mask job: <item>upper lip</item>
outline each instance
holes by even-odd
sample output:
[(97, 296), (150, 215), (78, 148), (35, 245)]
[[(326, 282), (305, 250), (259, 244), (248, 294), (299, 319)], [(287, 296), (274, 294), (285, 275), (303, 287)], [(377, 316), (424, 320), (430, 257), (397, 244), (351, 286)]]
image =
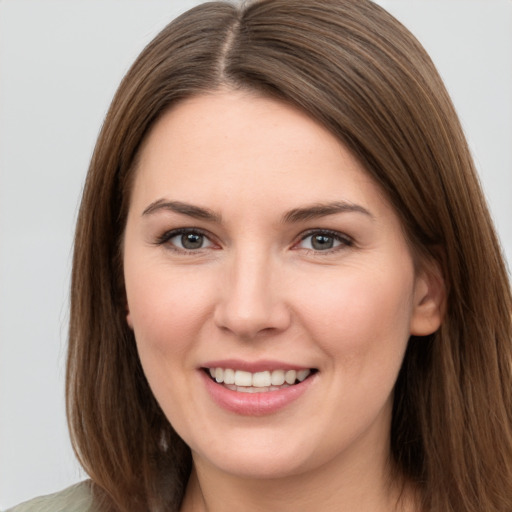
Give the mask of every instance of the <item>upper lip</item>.
[(282, 370), (298, 370), (313, 369), (310, 366), (274, 360), (266, 360), (250, 361), (235, 359), (225, 359), (221, 360), (209, 361), (201, 365), (202, 368), (218, 368), (240, 370), (253, 373), (265, 371)]

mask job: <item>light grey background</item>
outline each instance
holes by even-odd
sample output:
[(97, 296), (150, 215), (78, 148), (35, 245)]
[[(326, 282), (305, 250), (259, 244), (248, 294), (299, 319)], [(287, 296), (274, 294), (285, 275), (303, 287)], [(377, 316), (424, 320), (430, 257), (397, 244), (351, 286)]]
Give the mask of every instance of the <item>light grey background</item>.
[[(0, 0), (0, 509), (37, 495), (53, 492), (85, 477), (74, 460), (65, 425), (63, 388), (72, 234), (82, 184), (96, 137), (111, 98), (123, 74), (144, 45), (175, 15), (200, 2), (192, 0)], [(436, 62), (460, 113), (508, 258), (512, 262), (512, 2), (508, 0), (383, 0), (379, 1), (415, 33)]]

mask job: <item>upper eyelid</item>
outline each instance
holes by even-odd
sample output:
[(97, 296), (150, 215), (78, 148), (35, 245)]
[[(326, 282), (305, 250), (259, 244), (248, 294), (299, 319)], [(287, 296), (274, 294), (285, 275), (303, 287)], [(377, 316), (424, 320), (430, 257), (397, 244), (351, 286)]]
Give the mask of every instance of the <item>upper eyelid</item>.
[[(355, 247), (354, 239), (345, 233), (334, 230), (317, 228), (314, 228), (303, 232), (295, 238), (295, 241), (291, 244), (290, 249), (294, 251), (302, 251), (309, 254), (322, 256), (322, 255), (326, 256), (330, 254), (334, 254), (347, 249)], [(304, 242), (308, 238), (316, 234), (325, 235), (334, 238), (339, 244), (337, 246), (321, 250), (307, 247), (300, 247), (300, 244)]]
[(353, 238), (345, 233), (338, 231), (329, 229), (315, 228), (306, 231), (301, 234), (295, 239), (299, 241), (304, 239), (315, 234), (323, 234), (331, 236), (340, 239), (353, 242)]
[[(219, 244), (218, 238), (207, 230), (197, 227), (181, 227), (167, 230), (161, 235), (156, 238), (156, 244), (162, 244), (168, 241), (174, 237), (184, 233), (197, 233), (207, 238), (212, 244)], [(293, 239), (292, 246), (293, 246), (311, 236), (315, 234), (322, 234), (334, 237), (340, 241), (354, 243), (354, 239), (345, 233), (335, 230), (324, 228), (311, 228), (302, 232)]]
[(184, 228), (178, 228), (167, 230), (160, 235), (156, 237), (156, 243), (161, 244), (166, 242), (175, 237), (185, 233), (196, 233), (203, 236), (208, 239), (212, 243), (217, 243), (215, 238), (212, 234), (205, 230), (200, 228), (194, 227), (188, 227)]

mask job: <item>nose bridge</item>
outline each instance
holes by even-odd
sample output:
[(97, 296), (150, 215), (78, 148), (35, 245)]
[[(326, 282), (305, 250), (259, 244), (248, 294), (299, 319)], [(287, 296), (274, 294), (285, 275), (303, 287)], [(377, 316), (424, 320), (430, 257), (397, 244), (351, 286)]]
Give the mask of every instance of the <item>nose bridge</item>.
[(248, 245), (233, 252), (227, 266), (224, 282), (221, 283), (222, 290), (221, 299), (217, 305), (216, 318), (219, 327), (226, 329), (240, 337), (251, 338), (264, 331), (275, 331), (284, 329), (288, 325), (289, 315), (279, 284), (280, 279), (279, 264), (269, 251), (264, 250), (260, 247)]

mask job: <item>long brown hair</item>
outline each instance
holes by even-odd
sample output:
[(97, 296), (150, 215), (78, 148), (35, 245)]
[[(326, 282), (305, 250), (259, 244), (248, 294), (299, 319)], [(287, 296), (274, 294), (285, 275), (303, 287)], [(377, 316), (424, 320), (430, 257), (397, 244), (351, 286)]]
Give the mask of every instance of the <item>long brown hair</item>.
[(137, 355), (133, 335), (126, 322), (121, 246), (138, 149), (155, 122), (170, 106), (189, 96), (223, 87), (250, 89), (295, 105), (329, 129), (358, 158), (389, 199), (401, 219), (408, 241), (424, 261), (434, 261), (442, 270), (447, 292), (446, 316), (440, 329), (428, 338), (411, 338), (396, 386), (392, 424), (391, 451), (397, 474), (416, 484), (421, 498), (421, 511), (509, 512), (512, 508), (512, 345), (511, 294), (501, 252), (456, 113), (434, 65), (416, 39), (388, 13), (368, 0), (262, 0), (239, 7), (220, 2), (207, 3), (190, 10), (167, 26), (144, 50), (121, 83), (102, 128), (87, 177), (77, 226), (73, 266), (67, 385), (68, 419), (76, 454), (93, 481), (105, 510), (178, 510), (191, 467), (190, 452), (165, 418), (148, 387)]

